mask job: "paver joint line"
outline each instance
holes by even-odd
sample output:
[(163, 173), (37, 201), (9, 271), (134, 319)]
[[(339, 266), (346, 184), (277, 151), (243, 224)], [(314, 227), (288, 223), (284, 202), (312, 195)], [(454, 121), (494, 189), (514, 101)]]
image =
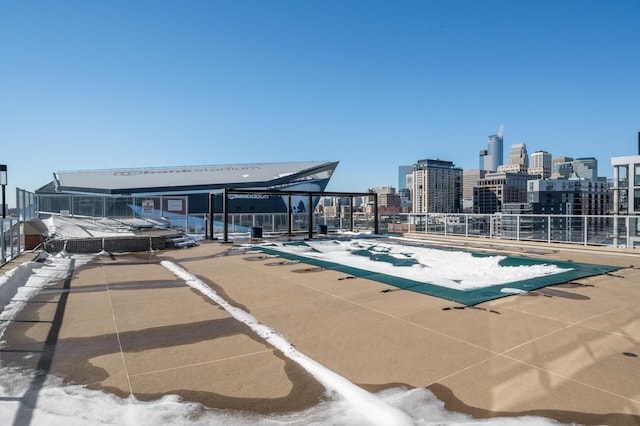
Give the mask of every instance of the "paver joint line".
[(101, 264), (101, 269), (104, 275), (104, 280), (113, 320), (116, 336), (123, 365), (125, 375), (127, 379), (130, 395), (133, 396), (133, 391), (129, 373), (127, 367), (125, 358), (122, 346), (118, 327), (113, 303), (110, 292), (108, 279), (103, 267)]
[(136, 377), (148, 375), (192, 367), (203, 365), (214, 364), (220, 362), (228, 361), (252, 356), (271, 352), (271, 353), (275, 352), (275, 349), (265, 349), (265, 350), (249, 353), (247, 353), (231, 357), (221, 358), (203, 362), (188, 364), (175, 367), (168, 368), (150, 371), (142, 373), (137, 374), (133, 374), (129, 377)]

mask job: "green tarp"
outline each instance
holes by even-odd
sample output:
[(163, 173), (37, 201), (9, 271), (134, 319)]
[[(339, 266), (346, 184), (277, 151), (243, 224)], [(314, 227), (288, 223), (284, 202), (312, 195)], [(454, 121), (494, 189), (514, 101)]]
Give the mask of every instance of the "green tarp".
[[(551, 265), (556, 265), (560, 268), (570, 270), (556, 274), (543, 276), (531, 279), (467, 290), (461, 290), (370, 271), (353, 267), (338, 264), (278, 250), (276, 245), (270, 246), (253, 246), (253, 248), (269, 254), (292, 260), (296, 260), (308, 264), (341, 272), (352, 276), (365, 278), (387, 284), (398, 288), (429, 295), (471, 306), (491, 300), (513, 295), (500, 291), (505, 288), (529, 291), (552, 285), (564, 283), (581, 278), (608, 273), (620, 269), (619, 267), (580, 263), (533, 259), (520, 257), (507, 257), (500, 262), (500, 266), (527, 266), (540, 264)], [(485, 256), (485, 254), (473, 253), (478, 256)], [(303, 245), (302, 241), (294, 244)]]

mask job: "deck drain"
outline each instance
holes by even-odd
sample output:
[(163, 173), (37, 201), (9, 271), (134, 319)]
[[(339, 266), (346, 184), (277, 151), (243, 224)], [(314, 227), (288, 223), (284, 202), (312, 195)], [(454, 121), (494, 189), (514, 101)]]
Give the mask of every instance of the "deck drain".
[(622, 354), (628, 357), (637, 358), (638, 356), (637, 354), (629, 352), (623, 352)]
[(264, 265), (269, 266), (275, 266), (290, 265), (299, 263), (300, 262), (296, 260), (293, 260), (289, 261), (283, 261), (267, 263)]

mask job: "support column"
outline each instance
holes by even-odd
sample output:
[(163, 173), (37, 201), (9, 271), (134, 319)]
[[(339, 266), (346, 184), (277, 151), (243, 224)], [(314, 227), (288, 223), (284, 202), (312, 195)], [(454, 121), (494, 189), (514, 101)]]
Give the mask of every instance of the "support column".
[(350, 231), (353, 232), (354, 228), (354, 203), (353, 196), (350, 196)]
[(288, 216), (288, 234), (289, 236), (292, 235), (292, 216), (291, 199), (291, 195), (289, 192), (288, 197), (288, 202), (287, 206)]
[(208, 223), (209, 227), (208, 232), (208, 239), (210, 240), (214, 240), (214, 196), (216, 196), (212, 193), (209, 193), (209, 212)]
[(615, 165), (614, 168), (614, 173), (613, 178), (614, 182), (613, 193), (613, 201), (614, 207), (613, 211), (614, 215), (613, 224), (613, 246), (618, 248), (619, 242), (618, 218), (619, 212), (619, 166)]
[(308, 238), (311, 239), (313, 238), (313, 210), (312, 206), (313, 202), (312, 197), (312, 193), (309, 193), (308, 196)]
[(379, 226), (378, 205), (378, 194), (374, 192), (374, 234), (378, 235), (379, 233)]
[(224, 225), (223, 234), (223, 241), (228, 244), (228, 192), (227, 188), (224, 188), (223, 193), (223, 221)]

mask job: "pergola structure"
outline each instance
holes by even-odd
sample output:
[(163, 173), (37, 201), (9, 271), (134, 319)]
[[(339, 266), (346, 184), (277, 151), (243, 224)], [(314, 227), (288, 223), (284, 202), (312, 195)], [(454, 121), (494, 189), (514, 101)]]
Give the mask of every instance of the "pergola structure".
[[(232, 194), (236, 195), (241, 194), (272, 195), (280, 196), (287, 195), (288, 199), (287, 205), (288, 219), (288, 234), (292, 235), (292, 219), (291, 196), (307, 196), (309, 201), (308, 222), (308, 238), (313, 239), (313, 197), (335, 196), (336, 197), (346, 197), (350, 198), (350, 231), (353, 231), (353, 224), (354, 208), (353, 201), (354, 197), (369, 196), (374, 196), (374, 233), (379, 234), (377, 193), (332, 192), (310, 191), (286, 190), (280, 190), (238, 189), (226, 188), (222, 190), (223, 196), (223, 219), (224, 225), (223, 236), (223, 242), (228, 242), (229, 202), (228, 196)], [(214, 193), (210, 193), (209, 214), (209, 239), (214, 239), (214, 216), (213, 201)]]

